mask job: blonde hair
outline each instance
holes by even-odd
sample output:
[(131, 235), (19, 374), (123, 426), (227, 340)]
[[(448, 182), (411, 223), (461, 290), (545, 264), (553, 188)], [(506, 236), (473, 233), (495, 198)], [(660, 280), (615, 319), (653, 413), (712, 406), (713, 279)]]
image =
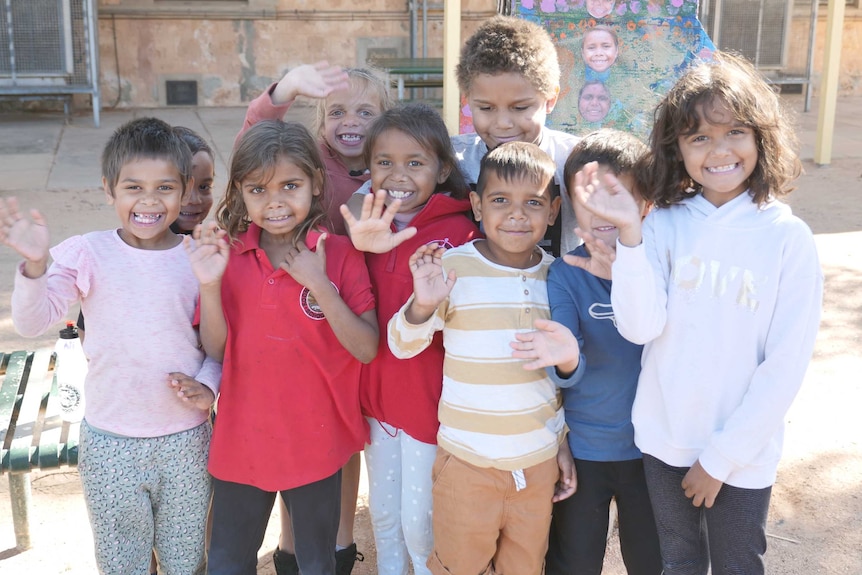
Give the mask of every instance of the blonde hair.
[[(370, 68), (346, 68), (343, 70), (347, 73), (351, 92), (358, 92), (361, 86), (364, 91), (370, 91), (378, 96), (381, 113), (393, 107), (395, 102), (388, 88), (386, 76), (382, 73)], [(326, 98), (317, 99), (314, 124), (314, 131), (320, 137), (322, 136), (327, 112), (326, 107)]]

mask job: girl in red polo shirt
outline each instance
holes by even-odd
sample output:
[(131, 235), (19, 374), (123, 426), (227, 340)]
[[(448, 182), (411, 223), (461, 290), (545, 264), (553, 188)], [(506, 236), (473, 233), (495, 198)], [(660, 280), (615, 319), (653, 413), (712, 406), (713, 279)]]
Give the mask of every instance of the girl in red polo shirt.
[(363, 257), (345, 237), (329, 236), (317, 226), (324, 216), (324, 166), (313, 137), (301, 124), (264, 120), (243, 134), (232, 157), (228, 188), (218, 207), (216, 223), (197, 229), (187, 244), (194, 270), (201, 285), (200, 318), (201, 339), (207, 354), (224, 362), (218, 416), (210, 449), (209, 470), (213, 478), (213, 526), (207, 573), (215, 575), (255, 572), (257, 557), (276, 493), (281, 493), (295, 525), (296, 558), (303, 575), (334, 575), (334, 553), (339, 518), (341, 467), (364, 443), (369, 432), (360, 412), (358, 391), (360, 364), (370, 362), (377, 354), (378, 332), (374, 300)]

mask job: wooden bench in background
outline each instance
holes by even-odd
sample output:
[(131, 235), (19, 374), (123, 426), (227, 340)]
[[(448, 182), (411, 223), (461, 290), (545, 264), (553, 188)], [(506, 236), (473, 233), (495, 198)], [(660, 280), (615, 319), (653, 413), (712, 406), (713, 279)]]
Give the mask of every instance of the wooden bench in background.
[(80, 424), (61, 421), (59, 399), (54, 371), (55, 356), (51, 350), (21, 351), (0, 354), (0, 443), (2, 447), (0, 454), (0, 473), (8, 473), (14, 527), (17, 547), (22, 551), (31, 547), (29, 524), (31, 500), (30, 472), (34, 469), (45, 470), (77, 465)]
[(393, 86), (397, 89), (397, 100), (405, 100), (405, 88), (443, 88), (443, 58), (376, 58), (369, 63), (387, 73)]

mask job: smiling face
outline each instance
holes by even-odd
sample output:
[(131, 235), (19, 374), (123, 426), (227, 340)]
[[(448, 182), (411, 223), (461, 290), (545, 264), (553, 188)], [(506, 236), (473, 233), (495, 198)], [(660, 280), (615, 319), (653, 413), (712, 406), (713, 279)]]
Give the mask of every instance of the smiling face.
[[(615, 249), (619, 231), (613, 224), (593, 214), (575, 203), (575, 214), (578, 227), (582, 230), (589, 232), (597, 238), (603, 240), (610, 248)], [(646, 202), (642, 197), (636, 187), (636, 183), (633, 174), (625, 172), (615, 176), (625, 188), (630, 191), (635, 199), (643, 217), (648, 212)], [(600, 182), (604, 180), (604, 175), (610, 172), (606, 165), (600, 164), (598, 168), (598, 178)], [(569, 189), (573, 189), (574, 181), (572, 185)]]
[(578, 103), (578, 108), (581, 115), (587, 122), (598, 122), (604, 119), (608, 113), (610, 108), (610, 95), (605, 85), (601, 83), (592, 83), (585, 86), (581, 91)]
[[(139, 249), (159, 250), (174, 247), (180, 240), (168, 227), (178, 216), (184, 191), (180, 174), (176, 166), (170, 160), (154, 158), (137, 158), (130, 161), (121, 167), (115, 187), (112, 192), (105, 177), (102, 181), (107, 197), (108, 204), (113, 206), (121, 222), (120, 236), (126, 244)], [(188, 183), (193, 185), (191, 178)]]
[(720, 206), (742, 194), (748, 188), (748, 179), (755, 169), (758, 161), (758, 151), (754, 130), (738, 121), (721, 99), (697, 105), (696, 112), (700, 123), (691, 134), (678, 136), (678, 144), (686, 171), (693, 180), (702, 186), (702, 195), (715, 206)]
[(370, 158), (372, 190), (387, 190), (386, 205), (397, 199), (401, 201), (399, 213), (411, 213), (421, 209), (434, 192), (438, 184), (443, 183), (448, 176), (449, 170), (442, 168), (437, 157), (407, 134), (397, 129), (388, 129), (377, 137)]
[(332, 150), (339, 155), (349, 170), (365, 169), (364, 154), (365, 135), (369, 124), (382, 113), (379, 95), (361, 79), (351, 78), (349, 89), (336, 91), (326, 97), (322, 136)]
[(312, 178), (286, 157), (282, 157), (276, 163), (273, 169), (268, 173), (254, 172), (238, 183), (249, 219), (263, 230), (262, 235), (267, 234), (278, 240), (291, 240), (296, 230), (309, 214), (314, 197), (320, 194), (320, 178)]
[(552, 199), (546, 182), (534, 183), (530, 178), (516, 178), (508, 181), (493, 172), (488, 174), (481, 197), (477, 192), (471, 192), (470, 198), (476, 220), (481, 221), (486, 240), (477, 244), (477, 249), (492, 262), (512, 268), (525, 269), (537, 264), (541, 258), (536, 258), (538, 242), (542, 240), (548, 228), (556, 220), (561, 198)]
[(582, 46), (582, 57), (586, 65), (593, 70), (600, 73), (608, 70), (616, 61), (618, 54), (618, 47), (617, 42), (613, 34), (609, 30), (595, 29), (586, 33), (583, 39)]
[(557, 97), (548, 98), (538, 92), (524, 76), (511, 72), (493, 75), (480, 73), (472, 80), (467, 99), (471, 111), (473, 124), (477, 133), (490, 150), (505, 142), (512, 141), (539, 143), (541, 132), (547, 116), (553, 109), (556, 103)]
[(197, 224), (201, 223), (208, 216), (213, 204), (212, 190), (214, 175), (213, 159), (208, 152), (200, 151), (193, 156), (192, 163), (192, 175), (194, 179), (193, 185), (183, 199), (182, 205), (174, 226), (175, 230), (181, 233), (191, 232)]
[(588, 13), (595, 18), (602, 18), (608, 16), (614, 8), (614, 0), (586, 0), (586, 5)]

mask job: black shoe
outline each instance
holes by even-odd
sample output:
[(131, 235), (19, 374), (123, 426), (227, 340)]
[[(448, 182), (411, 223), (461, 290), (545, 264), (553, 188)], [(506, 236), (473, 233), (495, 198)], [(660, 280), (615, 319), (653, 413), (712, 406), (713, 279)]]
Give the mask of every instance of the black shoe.
[(299, 575), (300, 572), (295, 555), (283, 551), (277, 548), (273, 553), (273, 562), (275, 569), (277, 575)]
[(355, 542), (346, 548), (335, 552), (336, 566), (336, 575), (350, 575), (356, 561), (364, 562), (364, 555), (358, 551)]

